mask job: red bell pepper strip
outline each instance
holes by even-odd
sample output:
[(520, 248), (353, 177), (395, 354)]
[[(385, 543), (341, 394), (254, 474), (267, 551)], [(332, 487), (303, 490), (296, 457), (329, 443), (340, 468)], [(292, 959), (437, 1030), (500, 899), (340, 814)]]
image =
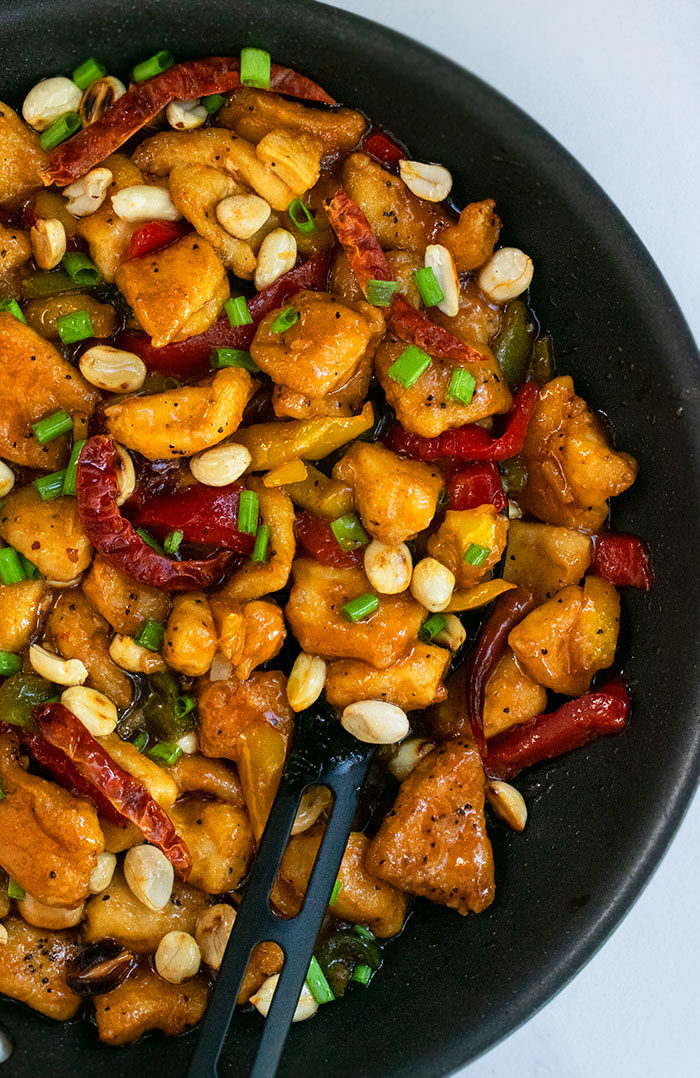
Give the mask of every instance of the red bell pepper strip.
[(484, 765), (489, 778), (510, 779), (526, 768), (581, 747), (600, 736), (621, 732), (627, 724), (630, 707), (630, 697), (627, 688), (620, 678), (615, 677), (600, 688), (587, 693), (577, 699), (568, 701), (554, 712), (543, 714), (498, 735), (489, 742), (489, 750)]
[(93, 546), (111, 563), (136, 580), (169, 591), (201, 590), (219, 580), (231, 565), (235, 555), (232, 551), (220, 551), (210, 559), (175, 562), (156, 552), (139, 536), (133, 526), (122, 514), (118, 505), (117, 454), (114, 440), (109, 436), (101, 435), (88, 439), (77, 462), (76, 491), (78, 511), (83, 528)]
[(257, 326), (266, 314), (283, 305), (288, 298), (303, 290), (322, 291), (326, 288), (331, 259), (329, 251), (322, 251), (281, 276), (272, 284), (248, 300), (248, 308), (252, 318), (252, 324), (232, 327), (226, 315), (219, 319), (205, 332), (182, 341), (155, 348), (147, 334), (135, 331), (122, 331), (116, 338), (117, 347), (136, 353), (150, 370), (180, 377), (201, 377), (209, 371), (213, 348), (222, 347), (246, 350), (250, 347)]
[(394, 423), (385, 436), (385, 444), (396, 452), (412, 458), (424, 461), (434, 461), (446, 458), (476, 461), (493, 461), (509, 459), (519, 454), (522, 450), (527, 430), (538, 396), (538, 389), (535, 383), (529, 382), (521, 386), (515, 395), (513, 407), (506, 419), (505, 429), (499, 437), (495, 437), (482, 427), (472, 424), (446, 431), (436, 437), (428, 438), (407, 432), (399, 423)]
[[(173, 101), (189, 100), (207, 95), (225, 93), (240, 86), (240, 58), (212, 57), (183, 62), (146, 81), (133, 85), (105, 111), (102, 117), (53, 150), (42, 176), (45, 185), (56, 184), (64, 186), (79, 178), (117, 150)], [(311, 80), (288, 68), (272, 63), (269, 90), (299, 98), (333, 104), (334, 100), (320, 87)]]
[[(28, 741), (31, 752), (40, 749), (37, 742), (42, 741), (55, 751), (53, 755), (45, 754), (43, 762), (51, 769), (62, 754), (81, 778), (86, 792), (95, 799), (98, 807), (105, 802), (110, 804), (122, 823), (131, 821), (150, 843), (159, 848), (183, 878), (188, 876), (192, 867), (191, 855), (184, 841), (177, 833), (169, 817), (142, 784), (120, 766), (116, 762), (73, 713), (61, 704), (53, 703), (35, 708), (33, 715), (41, 734), (31, 735)], [(67, 774), (63, 764), (57, 766), (58, 778), (63, 782)]]
[(603, 577), (616, 586), (632, 586), (648, 592), (653, 582), (649, 550), (645, 542), (637, 536), (624, 533), (604, 532), (591, 535), (594, 551), (593, 561), (589, 571), (593, 574)]
[(482, 629), (479, 639), (466, 662), (466, 703), (465, 716), (471, 728), (472, 734), (484, 756), (490, 751), (484, 736), (483, 715), (486, 685), (495, 667), (505, 650), (509, 633), (535, 605), (533, 595), (524, 587), (517, 587), (499, 596)]
[(191, 230), (189, 222), (156, 221), (143, 223), (131, 236), (129, 247), (129, 259), (134, 259), (142, 257), (171, 244)]
[(362, 564), (364, 556), (364, 547), (345, 552), (341, 549), (330, 526), (330, 522), (301, 510), (295, 515), (294, 532), (298, 546), (309, 556), (324, 565), (339, 568), (353, 568)]
[(174, 493), (147, 499), (130, 515), (135, 524), (152, 532), (159, 538), (163, 538), (172, 531), (182, 531), (185, 542), (207, 543), (248, 556), (253, 552), (255, 537), (238, 531), (238, 516), (240, 495), (244, 487), (240, 482), (221, 487), (212, 487), (201, 484), (192, 485)]
[(466, 468), (453, 473), (446, 478), (446, 491), (449, 497), (449, 508), (455, 510), (467, 510), (491, 503), (499, 513), (507, 507), (508, 500), (503, 488), (500, 472), (495, 462), (481, 462), (470, 465)]
[(393, 171), (398, 172), (399, 161), (408, 157), (407, 152), (399, 147), (395, 142), (382, 132), (375, 131), (366, 136), (361, 143), (360, 149), (377, 162)]

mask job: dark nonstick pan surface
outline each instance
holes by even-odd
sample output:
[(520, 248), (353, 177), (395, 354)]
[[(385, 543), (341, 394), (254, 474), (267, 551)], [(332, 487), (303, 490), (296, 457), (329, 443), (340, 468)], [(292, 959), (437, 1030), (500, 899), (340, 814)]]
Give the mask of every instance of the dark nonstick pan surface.
[[(576, 162), (534, 122), (473, 76), (400, 34), (308, 0), (122, 0), (28, 0), (22, 4), (0, 0), (0, 97), (16, 107), (38, 78), (69, 71), (91, 54), (123, 78), (134, 63), (165, 47), (181, 59), (199, 55), (235, 55), (245, 43), (267, 48), (274, 59), (309, 74), (339, 100), (359, 107), (406, 142), (415, 157), (444, 163), (454, 174), (457, 203), (493, 196), (506, 227), (502, 240), (525, 249), (535, 260), (532, 306), (553, 336), (561, 373), (572, 373), (579, 393), (610, 416), (620, 446), (640, 460), (640, 479), (615, 505), (616, 527), (644, 535), (652, 547), (657, 582), (650, 596), (625, 592), (622, 669), (633, 690), (634, 715), (628, 731), (530, 773), (522, 785), (531, 812), (524, 835), (494, 829), (498, 898), (486, 914), (467, 918), (420, 903), (368, 992), (356, 992), (292, 1030), (281, 1071), (285, 1078), (331, 1075), (335, 1078), (427, 1078), (444, 1075), (473, 1058), (530, 1016), (574, 975), (615, 928), (663, 855), (697, 782), (700, 759), (697, 572), (700, 525), (700, 368), (688, 329), (658, 270), (624, 219)], [(184, 1074), (193, 1038), (150, 1037), (137, 1046), (112, 1051), (101, 1045), (89, 1024), (56, 1025), (4, 1000), (0, 1015), (19, 1043), (6, 1071), (14, 1076), (100, 1074), (101, 1078)], [(243, 1075), (259, 1027), (257, 1015), (237, 1016), (221, 1074)]]

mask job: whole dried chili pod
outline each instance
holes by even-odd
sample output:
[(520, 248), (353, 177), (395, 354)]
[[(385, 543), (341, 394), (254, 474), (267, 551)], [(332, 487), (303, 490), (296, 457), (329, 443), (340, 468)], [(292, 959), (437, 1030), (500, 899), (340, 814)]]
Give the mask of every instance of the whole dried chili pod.
[(535, 605), (533, 595), (524, 587), (516, 587), (498, 597), (491, 613), (485, 623), (475, 647), (467, 660), (466, 689), (466, 714), (472, 733), (483, 755), (492, 750), (486, 745), (483, 722), (484, 699), (487, 682), (506, 647), (509, 633)]
[(568, 701), (555, 711), (535, 717), (528, 722), (510, 729), (490, 740), (488, 754), (484, 765), (489, 778), (510, 779), (526, 768), (581, 747), (600, 736), (621, 732), (627, 725), (630, 707), (630, 698), (627, 686), (616, 676), (599, 689), (591, 691), (576, 699)]
[[(99, 119), (53, 150), (42, 176), (44, 184), (64, 186), (81, 177), (117, 150), (173, 101), (182, 101), (230, 91), (240, 85), (240, 58), (212, 57), (182, 62), (152, 78), (134, 85), (111, 105)], [(269, 90), (304, 99), (334, 104), (334, 100), (316, 83), (289, 68), (272, 63)]]
[(88, 439), (77, 462), (76, 491), (78, 511), (83, 528), (93, 546), (114, 565), (137, 581), (169, 591), (201, 590), (219, 580), (237, 555), (228, 550), (219, 552), (209, 559), (176, 562), (153, 550), (138, 534), (132, 525), (122, 514), (118, 506), (117, 453), (114, 440), (109, 436), (101, 435)]
[(477, 349), (461, 340), (444, 328), (433, 323), (424, 311), (417, 310), (401, 295), (396, 294), (387, 313), (387, 324), (392, 331), (408, 343), (416, 345), (428, 354), (434, 357), (472, 363), (485, 362), (487, 357)]
[[(177, 833), (169, 817), (142, 784), (118, 765), (75, 715), (58, 702), (36, 708), (33, 715), (43, 741), (67, 758), (81, 777), (89, 796), (94, 797), (93, 791), (99, 795), (98, 806), (106, 800), (121, 818), (121, 822), (130, 821), (137, 827), (148, 841), (159, 848), (183, 878), (188, 876), (192, 866), (191, 855), (184, 841)], [(38, 735), (31, 735), (29, 748), (34, 751)], [(61, 780), (66, 776), (64, 772), (56, 775)]]
[(602, 532), (591, 535), (594, 552), (593, 561), (590, 568), (590, 573), (603, 577), (616, 586), (632, 586), (648, 592), (653, 582), (649, 548), (642, 539), (632, 534), (611, 532)]

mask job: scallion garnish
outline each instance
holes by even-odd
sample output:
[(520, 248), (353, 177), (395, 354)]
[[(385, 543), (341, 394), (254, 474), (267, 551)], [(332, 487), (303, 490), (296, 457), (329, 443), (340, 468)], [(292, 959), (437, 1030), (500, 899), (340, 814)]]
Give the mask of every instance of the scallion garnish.
[(342, 887), (342, 882), (339, 877), (335, 882), (329, 901), (328, 905), (333, 907), (336, 903)]
[(271, 331), (276, 334), (281, 333), (295, 325), (299, 320), (299, 312), (291, 305), (282, 310), (272, 324)]
[(13, 878), (8, 879), (7, 892), (8, 897), (17, 901), (23, 901), (25, 897), (25, 891)]
[(172, 67), (175, 61), (173, 55), (168, 51), (160, 51), (153, 56), (135, 66), (132, 73), (133, 81), (137, 83), (144, 81), (153, 77)]
[(366, 925), (356, 924), (352, 927), (355, 934), (368, 941), (373, 941), (377, 938)]
[(268, 549), (271, 532), (269, 525), (261, 525), (256, 532), (255, 544), (252, 556), (252, 561), (256, 563), (263, 563), (267, 561), (268, 553)]
[(368, 965), (361, 964), (356, 966), (352, 975), (352, 980), (364, 986), (368, 985), (373, 972), (372, 967)]
[(409, 345), (389, 368), (387, 373), (391, 379), (401, 384), (406, 388), (410, 388), (430, 366), (432, 362), (431, 358), (421, 349), (415, 345)]
[(335, 1000), (335, 996), (315, 956), (312, 956), (311, 961), (307, 975), (306, 982), (312, 994), (319, 1005), (331, 1002)]
[(21, 563), (19, 554), (14, 548), (10, 547), (0, 548), (0, 578), (4, 585), (10, 585), (21, 581), (27, 578)]
[(94, 58), (92, 56), (73, 71), (72, 79), (81, 90), (85, 90), (96, 81), (106, 75), (107, 69)]
[(94, 330), (88, 310), (82, 309), (62, 316), (56, 319), (56, 324), (61, 341), (65, 344), (73, 344), (94, 336)]
[(245, 534), (256, 535), (258, 527), (259, 503), (258, 495), (254, 492), (249, 490), (243, 490), (240, 496), (238, 514), (238, 531)]
[(64, 255), (62, 263), (66, 271), (74, 282), (82, 286), (93, 286), (101, 283), (103, 277), (95, 263), (86, 255), (80, 252), (69, 252)]
[(418, 631), (418, 639), (424, 643), (428, 643), (433, 640), (436, 636), (446, 628), (447, 622), (445, 614), (437, 613), (432, 615), (423, 622)]
[(228, 348), (218, 347), (213, 350), (210, 362), (212, 369), (219, 369), (227, 367), (241, 367), (253, 374), (261, 373), (259, 369), (252, 359), (250, 353), (244, 350)]
[(374, 306), (387, 307), (391, 305), (395, 293), (399, 290), (400, 286), (397, 282), (385, 280), (372, 279), (366, 284), (365, 293), (368, 302)]
[(196, 705), (194, 697), (187, 695), (181, 695), (176, 698), (174, 706), (175, 713), (178, 718), (183, 718), (195, 709)]
[(240, 81), (242, 85), (263, 89), (269, 89), (271, 62), (270, 54), (264, 50), (252, 47), (246, 47), (241, 50), (240, 61)]
[(184, 537), (184, 533), (180, 530), (175, 530), (167, 535), (164, 540), (163, 545), (164, 552), (169, 555), (174, 555), (178, 550)]
[(135, 530), (145, 543), (158, 553), (163, 554), (165, 553), (164, 549), (160, 542), (153, 537), (144, 528), (138, 528)]
[(251, 324), (253, 320), (248, 307), (247, 302), (244, 296), (239, 296), (234, 298), (230, 298), (224, 305), (224, 309), (228, 317), (230, 325), (234, 327)]
[(154, 652), (159, 651), (162, 644), (165, 630), (162, 624), (149, 619), (143, 622), (133, 638), (138, 645)]
[(59, 410), (51, 415), (33, 424), (32, 427), (38, 442), (42, 445), (46, 444), (56, 438), (73, 429), (73, 422), (71, 416), (64, 410)]
[(474, 392), (476, 384), (476, 380), (470, 372), (463, 368), (457, 368), (452, 373), (451, 379), (446, 394), (447, 398), (459, 401), (467, 405), (471, 402)]
[(65, 474), (62, 494), (70, 496), (75, 496), (76, 492), (76, 487), (77, 465), (80, 454), (85, 443), (84, 439), (74, 442), (68, 464)]
[(68, 112), (55, 121), (52, 125), (41, 134), (40, 139), (40, 144), (45, 151), (50, 151), (63, 142), (74, 135), (81, 128), (82, 124), (80, 116), (75, 112)]
[(464, 554), (463, 559), (465, 562), (475, 567), (480, 567), (486, 562), (491, 553), (491, 549), (476, 543), (471, 543)]
[(19, 553), (19, 557), (25, 579), (39, 579), (42, 575), (37, 567), (24, 556), (23, 554)]
[(18, 301), (14, 298), (9, 298), (0, 301), (0, 313), (9, 313), (22, 322), (26, 324), (26, 319), (19, 305)]
[(303, 201), (299, 198), (295, 198), (289, 205), (287, 209), (288, 214), (298, 231), (305, 234), (310, 234), (314, 232), (316, 228), (314, 220), (310, 211)]
[(364, 593), (342, 606), (340, 613), (345, 619), (354, 623), (368, 616), (376, 611), (379, 606), (379, 601), (376, 595), (369, 593)]
[(183, 753), (181, 748), (177, 744), (169, 742), (158, 742), (153, 748), (149, 749), (147, 755), (155, 761), (164, 763), (168, 766), (172, 766), (179, 760)]
[(131, 742), (139, 752), (143, 752), (143, 750), (146, 746), (148, 742), (148, 734), (143, 730), (138, 732)]
[(355, 514), (346, 514), (330, 522), (330, 527), (341, 549), (346, 552), (368, 544), (370, 539), (358, 518)]
[(216, 94), (207, 95), (200, 100), (208, 115), (212, 115), (218, 111), (222, 107), (226, 100), (226, 99), (223, 95), (215, 93)]
[(6, 796), (4, 792), (0, 786), (0, 801), (5, 799)]
[(424, 304), (427, 307), (435, 306), (444, 301), (445, 296), (432, 267), (425, 267), (414, 272), (414, 278)]
[(0, 650), (0, 676), (10, 676), (20, 671), (22, 667), (22, 659), (17, 655), (8, 651)]
[(33, 481), (35, 486), (39, 493), (42, 501), (47, 501), (52, 500), (62, 495), (65, 481), (66, 469), (44, 476), (39, 477)]

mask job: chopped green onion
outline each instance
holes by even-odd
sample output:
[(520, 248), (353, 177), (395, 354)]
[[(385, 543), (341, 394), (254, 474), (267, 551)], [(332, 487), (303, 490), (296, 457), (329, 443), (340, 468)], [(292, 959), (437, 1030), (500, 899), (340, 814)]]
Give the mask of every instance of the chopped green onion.
[(253, 374), (261, 373), (259, 369), (252, 359), (249, 352), (243, 350), (228, 348), (218, 347), (213, 350), (211, 361), (211, 367), (214, 369), (220, 369), (226, 367), (242, 367)]
[(63, 495), (75, 496), (76, 492), (76, 480), (78, 459), (85, 443), (84, 439), (74, 442), (71, 452), (68, 465), (65, 471), (65, 476), (63, 486)]
[(241, 50), (240, 63), (240, 81), (242, 85), (263, 89), (269, 89), (270, 83), (270, 73), (271, 59), (269, 53), (261, 49), (250, 47), (246, 47)]
[(6, 796), (4, 792), (0, 786), (0, 800), (4, 800)]
[(315, 956), (312, 956), (306, 980), (308, 987), (318, 1004), (323, 1004), (331, 1002), (335, 1000), (335, 996)]
[(366, 925), (356, 924), (352, 927), (355, 934), (368, 941), (373, 941), (377, 938)]
[(144, 81), (153, 77), (172, 67), (175, 61), (173, 55), (167, 51), (160, 51), (153, 56), (135, 66), (132, 73), (133, 81), (137, 83)]
[(389, 368), (387, 373), (392, 380), (400, 383), (406, 388), (410, 388), (428, 368), (432, 362), (431, 358), (421, 349), (415, 345), (409, 345)]
[(10, 878), (8, 881), (7, 890), (8, 897), (17, 901), (23, 901), (25, 897), (25, 891), (14, 879)]
[(483, 565), (491, 554), (491, 549), (475, 543), (471, 543), (464, 554), (463, 560), (474, 567), (478, 567)]
[(0, 650), (0, 675), (5, 676), (10, 676), (20, 671), (22, 666), (22, 659), (17, 655), (8, 651)]
[(63, 266), (72, 280), (82, 286), (93, 286), (101, 283), (103, 277), (95, 263), (85, 254), (78, 252), (67, 252), (63, 258)]
[(176, 698), (174, 706), (175, 713), (178, 718), (183, 718), (196, 708), (196, 704), (195, 699), (189, 695), (182, 695)]
[(346, 552), (368, 544), (370, 539), (358, 518), (355, 514), (350, 513), (337, 518), (331, 522), (330, 527), (341, 549)]
[(287, 212), (298, 231), (305, 234), (310, 234), (314, 232), (316, 227), (313, 217), (310, 211), (303, 201), (299, 198), (296, 198), (288, 205)]
[(178, 550), (184, 537), (184, 533), (180, 530), (175, 530), (167, 535), (163, 543), (163, 549), (166, 554), (171, 555), (175, 554)]
[(15, 316), (17, 319), (26, 324), (26, 319), (19, 305), (18, 301), (14, 298), (10, 298), (0, 301), (0, 313), (9, 313)]
[(143, 528), (137, 528), (136, 531), (138, 535), (142, 538), (144, 542), (159, 554), (164, 554), (165, 552), (163, 546)]
[(238, 515), (238, 531), (245, 534), (256, 535), (258, 526), (259, 504), (258, 496), (255, 492), (248, 490), (243, 490), (240, 495)]
[(435, 306), (444, 301), (445, 296), (432, 267), (425, 267), (414, 272), (414, 278), (424, 304), (427, 307)]
[(63, 142), (75, 134), (81, 128), (82, 124), (80, 117), (77, 112), (67, 112), (53, 123), (50, 127), (43, 132), (40, 137), (40, 143), (43, 150), (50, 151)]
[(21, 552), (19, 555), (20, 562), (26, 579), (38, 579), (42, 575), (37, 567), (27, 559)]
[(162, 624), (149, 619), (144, 621), (136, 633), (133, 638), (137, 644), (151, 651), (155, 652), (159, 650), (162, 644), (165, 630)]
[(66, 471), (66, 469), (44, 476), (38, 478), (33, 481), (35, 486), (39, 493), (42, 501), (47, 501), (52, 500), (63, 494)]
[(271, 329), (272, 333), (281, 333), (295, 325), (299, 319), (299, 314), (295, 308), (290, 305), (282, 310), (272, 324)]
[(94, 58), (92, 56), (73, 71), (72, 79), (81, 90), (85, 90), (96, 81), (106, 75), (107, 69)]
[(27, 578), (21, 563), (19, 554), (13, 547), (6, 547), (0, 550), (0, 578), (4, 585), (10, 585), (21, 581)]
[(73, 344), (95, 335), (91, 319), (88, 311), (83, 309), (67, 314), (56, 319), (56, 324), (61, 341), (65, 344)]
[(230, 298), (224, 305), (224, 309), (228, 317), (230, 325), (234, 327), (251, 324), (253, 320), (248, 307), (247, 302), (244, 296), (239, 296), (234, 298)]
[(458, 368), (453, 371), (449, 385), (446, 394), (447, 398), (459, 401), (467, 405), (471, 402), (474, 392), (476, 384), (476, 380), (470, 372), (463, 368)]
[(368, 985), (373, 972), (372, 967), (363, 964), (355, 967), (352, 976), (352, 980), (365, 986)]
[(252, 561), (256, 563), (263, 563), (267, 561), (268, 553), (268, 548), (271, 531), (269, 525), (261, 525), (256, 532), (255, 544), (252, 556)]
[(329, 901), (328, 905), (333, 906), (336, 904), (339, 894), (342, 888), (342, 882), (339, 877), (335, 882)]
[(379, 603), (378, 597), (370, 593), (364, 593), (342, 606), (340, 613), (345, 619), (354, 623), (364, 618), (373, 613), (378, 609)]
[(418, 632), (418, 637), (421, 642), (428, 643), (433, 640), (436, 636), (446, 628), (447, 622), (445, 615), (440, 613), (432, 615), (423, 622)]
[(131, 742), (138, 751), (141, 753), (148, 743), (148, 734), (142, 730), (135, 736)]
[(173, 766), (179, 760), (183, 753), (181, 748), (177, 744), (169, 742), (160, 742), (148, 751), (147, 755), (152, 759), (158, 762), (162, 762), (169, 766)]
[(216, 94), (206, 95), (200, 100), (208, 115), (212, 115), (218, 111), (222, 107), (226, 100), (226, 99), (222, 94), (214, 93)]
[(43, 445), (49, 442), (67, 432), (73, 428), (73, 422), (71, 416), (63, 410), (59, 410), (51, 415), (33, 424), (32, 427), (38, 442)]
[(368, 302), (374, 306), (387, 307), (391, 305), (394, 297), (394, 293), (398, 291), (400, 287), (398, 282), (384, 280), (372, 279), (366, 284), (365, 293)]

